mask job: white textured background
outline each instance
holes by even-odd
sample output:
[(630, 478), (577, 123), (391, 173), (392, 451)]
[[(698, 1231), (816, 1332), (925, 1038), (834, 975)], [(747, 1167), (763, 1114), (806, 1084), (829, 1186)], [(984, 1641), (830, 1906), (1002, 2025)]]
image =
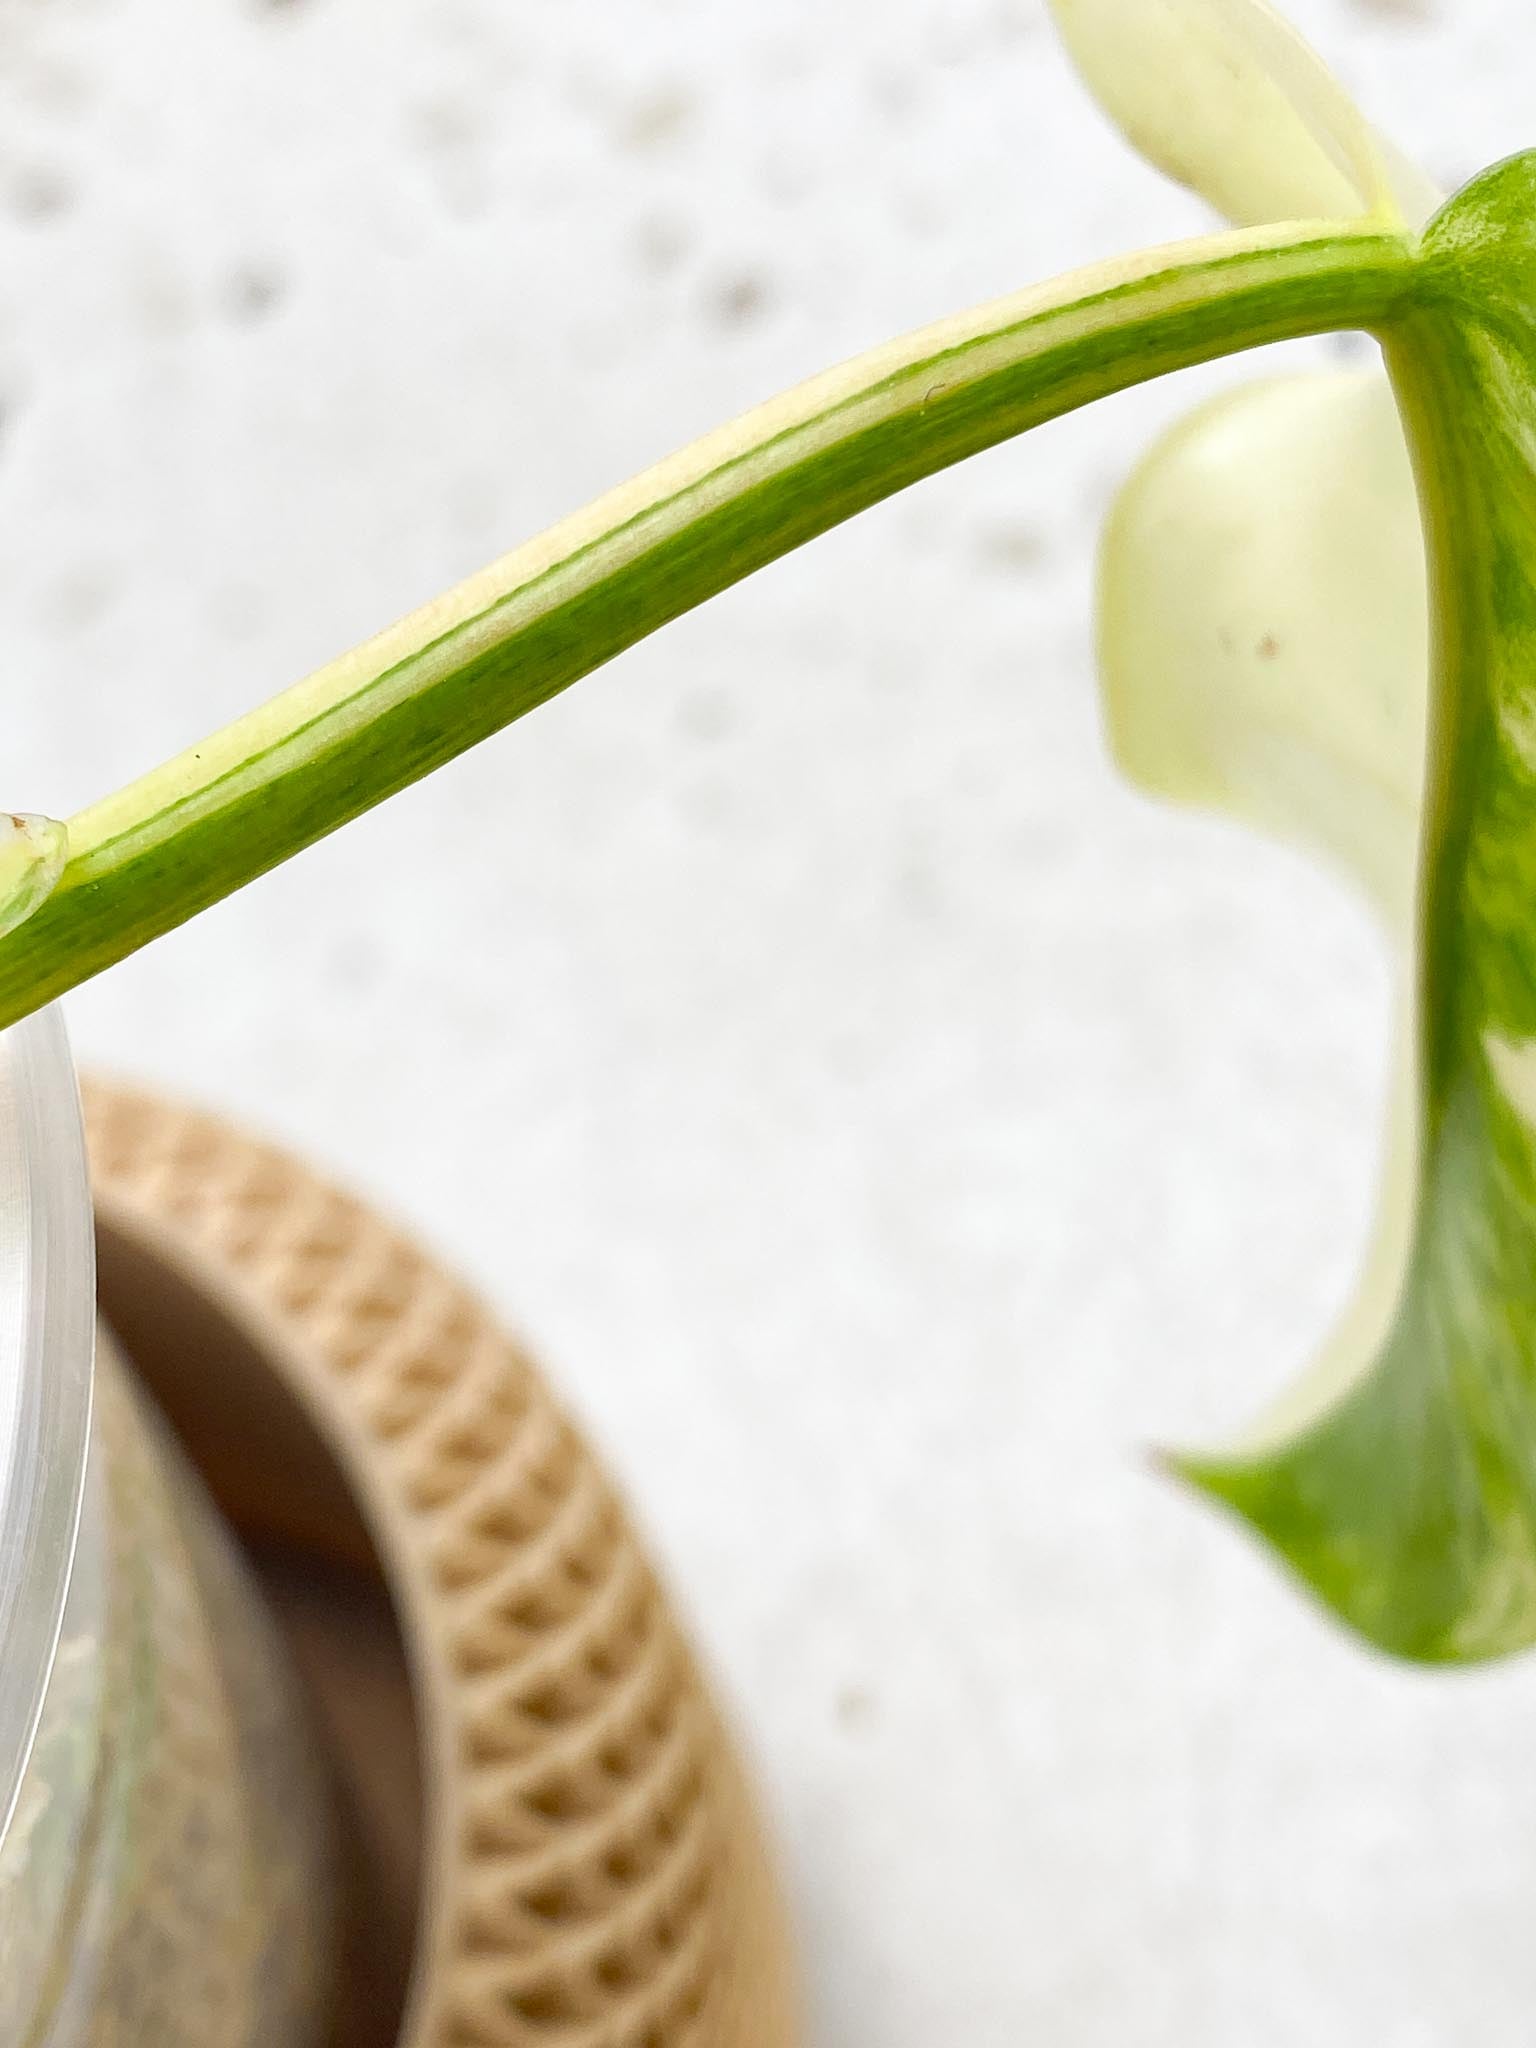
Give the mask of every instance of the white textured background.
[[(461, 1261), (533, 1338), (628, 1480), (750, 1729), (782, 1836), (805, 1939), (817, 2047), (1527, 2048), (1536, 2034), (1536, 1667), (1448, 1680), (1375, 1665), (1329, 1631), (1234, 1533), (1150, 1476), (1141, 1446), (1232, 1429), (1304, 1355), (1345, 1290), (1367, 1212), (1385, 1028), (1384, 973), (1361, 914), (1297, 861), (1123, 794), (1100, 758), (1086, 632), (1092, 536), (1116, 477), (1192, 385), (1118, 401), (923, 487), (711, 606), (415, 792), (75, 998), (82, 1052), (238, 1112), (370, 1190)], [(0, 606), (5, 804), (66, 814), (722, 416), (885, 334), (1095, 255), (1198, 227), (1198, 208), (1129, 159), (1076, 89), (1033, 0), (0, 0)], [(1447, 183), (1536, 136), (1536, 27), (1525, 0), (1297, 0), (1297, 13), (1382, 118)]]

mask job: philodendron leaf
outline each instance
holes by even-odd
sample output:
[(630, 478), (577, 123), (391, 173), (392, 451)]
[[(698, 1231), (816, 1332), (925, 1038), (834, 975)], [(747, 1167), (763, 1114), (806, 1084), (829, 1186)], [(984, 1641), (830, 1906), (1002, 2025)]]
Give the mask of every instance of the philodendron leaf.
[(1189, 1476), (1250, 1519), (1335, 1608), (1384, 1648), (1433, 1660), (1485, 1657), (1536, 1643), (1536, 154), (1489, 171), (1448, 205), (1426, 231), (1415, 305), (1385, 336), (1417, 463), (1429, 547), (1433, 601), (1431, 728), (1414, 964), (1416, 1137), (1409, 1250), (1378, 1349), (1343, 1372), (1333, 1399), (1283, 1443), (1242, 1457), (1184, 1461)]
[(1107, 726), (1117, 761), (1130, 778), (1158, 795), (1223, 811), (1285, 839), (1302, 841), (1340, 864), (1369, 891), (1393, 931), (1406, 938), (1412, 903), (1427, 705), (1427, 607), (1422, 538), (1414, 482), (1396, 405), (1384, 376), (1365, 371), (1285, 377), (1224, 394), (1173, 429), (1139, 467), (1121, 494), (1105, 531), (1099, 578), (1099, 650)]
[(1373, 131), (1318, 56), (1264, 0), (1051, 0), (1060, 31), (1083, 77), (1107, 112), (1137, 148), (1168, 175), (1199, 193), (1237, 223), (1368, 216), (1419, 223), (1437, 203), (1430, 184)]
[[(1288, 376), (1224, 394), (1178, 425), (1147, 456), (1121, 493), (1105, 531), (1099, 574), (1099, 665), (1109, 740), (1122, 771), (1152, 794), (1224, 813), (1313, 850), (1344, 870), (1374, 901), (1404, 963), (1411, 949), (1428, 686), (1427, 600), (1422, 534), (1412, 473), (1394, 396), (1377, 370)], [(1411, 1028), (1403, 1021), (1377, 1221), (1357, 1290), (1311, 1369), (1250, 1435), (1247, 1452), (1292, 1435), (1369, 1367), (1392, 1322), (1407, 1257), (1414, 1210)]]

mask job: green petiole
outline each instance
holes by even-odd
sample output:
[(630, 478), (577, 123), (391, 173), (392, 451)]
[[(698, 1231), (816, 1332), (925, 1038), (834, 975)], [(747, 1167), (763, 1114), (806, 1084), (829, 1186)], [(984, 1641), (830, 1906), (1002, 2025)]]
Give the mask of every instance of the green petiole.
[(713, 594), (892, 493), (1054, 416), (1169, 371), (1276, 340), (1347, 327), (1382, 328), (1398, 312), (1414, 271), (1411, 239), (1373, 226), (1303, 224), (1217, 236), (1076, 273), (917, 332), (813, 380), (672, 457), (247, 716), (68, 822), (68, 858), (50, 893), (0, 940), (0, 1026), (81, 983), (512, 721)]

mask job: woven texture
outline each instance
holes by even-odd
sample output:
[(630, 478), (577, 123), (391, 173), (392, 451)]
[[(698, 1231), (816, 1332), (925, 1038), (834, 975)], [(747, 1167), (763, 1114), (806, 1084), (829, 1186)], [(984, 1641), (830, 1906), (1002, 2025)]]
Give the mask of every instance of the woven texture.
[(205, 1116), (99, 1084), (86, 1097), (95, 1175), (106, 1197), (153, 1222), (280, 1340), (303, 1399), (327, 1411), (331, 1440), (355, 1460), (414, 1666), (427, 1774), (426, 1904), (408, 2040), (446, 2048), (792, 2048), (791, 1974), (777, 1895), (738, 1762), (687, 1645), (614, 1488), (535, 1370), (471, 1294), (385, 1221), (282, 1155)]

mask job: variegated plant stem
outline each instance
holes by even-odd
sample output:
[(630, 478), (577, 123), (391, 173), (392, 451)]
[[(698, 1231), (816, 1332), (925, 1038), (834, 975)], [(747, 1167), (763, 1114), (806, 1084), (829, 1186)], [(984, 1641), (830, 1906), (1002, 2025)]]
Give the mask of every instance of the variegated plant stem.
[(1283, 337), (1390, 322), (1411, 272), (1405, 237), (1365, 227), (1303, 225), (1222, 235), (1082, 271), (929, 327), (815, 379), (683, 450), (205, 741), (68, 822), (67, 858), (45, 892), (24, 840), (0, 864), (0, 928), (14, 926), (0, 941), (0, 1024), (8, 1023), (90, 977), (507, 724), (700, 602), (884, 497), (1051, 417), (1167, 371)]

